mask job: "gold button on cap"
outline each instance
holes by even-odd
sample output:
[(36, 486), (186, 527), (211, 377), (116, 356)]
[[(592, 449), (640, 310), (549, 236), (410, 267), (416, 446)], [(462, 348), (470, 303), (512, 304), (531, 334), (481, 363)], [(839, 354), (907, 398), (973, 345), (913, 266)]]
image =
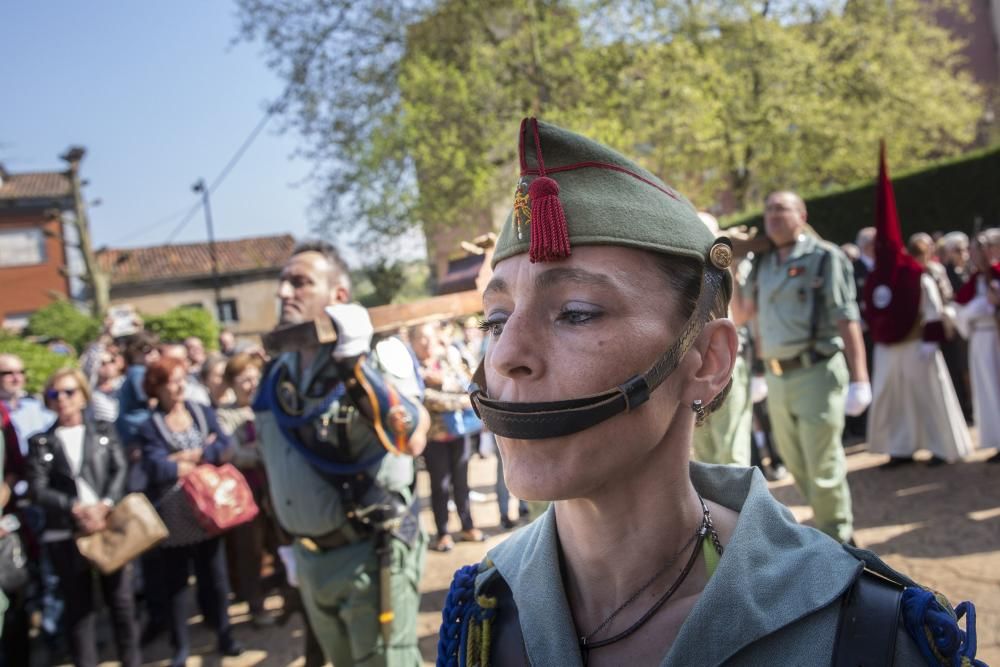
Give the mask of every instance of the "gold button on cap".
[(711, 247), (709, 255), (710, 260), (715, 267), (719, 269), (728, 269), (732, 263), (733, 255), (732, 248), (727, 244), (723, 242), (717, 242)]

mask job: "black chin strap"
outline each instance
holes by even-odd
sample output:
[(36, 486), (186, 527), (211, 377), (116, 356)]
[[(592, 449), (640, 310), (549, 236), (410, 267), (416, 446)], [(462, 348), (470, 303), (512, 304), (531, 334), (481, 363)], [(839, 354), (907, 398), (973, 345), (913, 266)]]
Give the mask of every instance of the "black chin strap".
[(528, 402), (504, 402), (488, 398), (483, 362), (476, 370), (470, 390), (472, 405), (488, 429), (497, 435), (517, 439), (542, 439), (569, 435), (594, 426), (620, 413), (634, 409), (648, 400), (649, 396), (676, 368), (704, 328), (719, 291), (723, 289), (729, 276), (727, 270), (706, 263), (700, 293), (695, 309), (678, 338), (650, 369), (644, 375), (635, 375), (617, 387), (604, 392), (570, 400), (532, 403)]

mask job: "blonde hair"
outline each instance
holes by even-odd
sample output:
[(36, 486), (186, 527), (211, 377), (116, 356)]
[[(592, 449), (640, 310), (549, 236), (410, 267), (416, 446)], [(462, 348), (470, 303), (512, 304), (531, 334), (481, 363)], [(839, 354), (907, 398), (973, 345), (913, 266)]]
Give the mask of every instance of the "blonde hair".
[[(78, 390), (83, 394), (86, 403), (89, 404), (91, 400), (91, 390), (88, 382), (81, 370), (71, 367), (65, 367), (55, 371), (47, 380), (44, 387), (45, 394), (54, 389), (55, 383), (64, 378), (69, 377), (76, 381)], [(46, 405), (49, 401), (47, 395), (45, 398)]]

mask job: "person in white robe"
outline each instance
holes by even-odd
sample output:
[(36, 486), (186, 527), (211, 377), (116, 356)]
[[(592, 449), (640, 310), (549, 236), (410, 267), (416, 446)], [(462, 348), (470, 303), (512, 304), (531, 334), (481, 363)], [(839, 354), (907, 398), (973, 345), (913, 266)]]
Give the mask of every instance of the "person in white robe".
[(932, 463), (955, 462), (971, 454), (973, 446), (946, 364), (939, 348), (938, 331), (942, 331), (943, 302), (934, 280), (927, 272), (920, 276), (921, 295), (919, 317), (911, 335), (901, 342), (890, 344), (876, 343), (874, 350), (873, 400), (868, 416), (868, 443), (872, 451), (889, 455), (894, 460), (908, 460), (920, 449), (930, 450), (933, 455)]
[[(1000, 300), (1000, 263), (990, 266), (988, 254), (988, 239), (981, 239), (979, 244), (972, 247), (973, 261), (979, 269), (956, 294), (957, 313), (956, 324), (960, 334), (969, 340), (969, 365), (973, 398), (973, 414), (979, 437), (979, 448), (1000, 448), (1000, 333), (998, 333), (997, 304)], [(1000, 451), (989, 460), (1000, 463)]]

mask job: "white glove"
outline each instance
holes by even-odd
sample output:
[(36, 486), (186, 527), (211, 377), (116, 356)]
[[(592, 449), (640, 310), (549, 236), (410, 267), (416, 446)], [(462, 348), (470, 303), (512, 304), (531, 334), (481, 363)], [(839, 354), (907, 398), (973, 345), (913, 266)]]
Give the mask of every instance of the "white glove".
[(855, 417), (861, 415), (868, 407), (872, 401), (872, 395), (871, 384), (868, 382), (852, 382), (849, 386), (845, 402), (845, 412), (848, 416)]
[(766, 379), (762, 376), (754, 375), (751, 380), (750, 388), (750, 392), (752, 403), (756, 404), (766, 399), (768, 395), (768, 389)]
[(325, 311), (332, 320), (337, 330), (338, 339), (332, 355), (334, 359), (338, 361), (370, 352), (374, 328), (367, 310), (359, 304), (354, 303), (346, 304), (339, 303), (326, 308)]
[(923, 361), (929, 361), (933, 359), (939, 348), (939, 343), (924, 341), (920, 343), (919, 352), (920, 359)]
[(287, 582), (291, 587), (298, 588), (299, 585), (297, 577), (297, 571), (293, 548), (290, 546), (279, 546), (277, 550), (279, 556), (285, 568)]

